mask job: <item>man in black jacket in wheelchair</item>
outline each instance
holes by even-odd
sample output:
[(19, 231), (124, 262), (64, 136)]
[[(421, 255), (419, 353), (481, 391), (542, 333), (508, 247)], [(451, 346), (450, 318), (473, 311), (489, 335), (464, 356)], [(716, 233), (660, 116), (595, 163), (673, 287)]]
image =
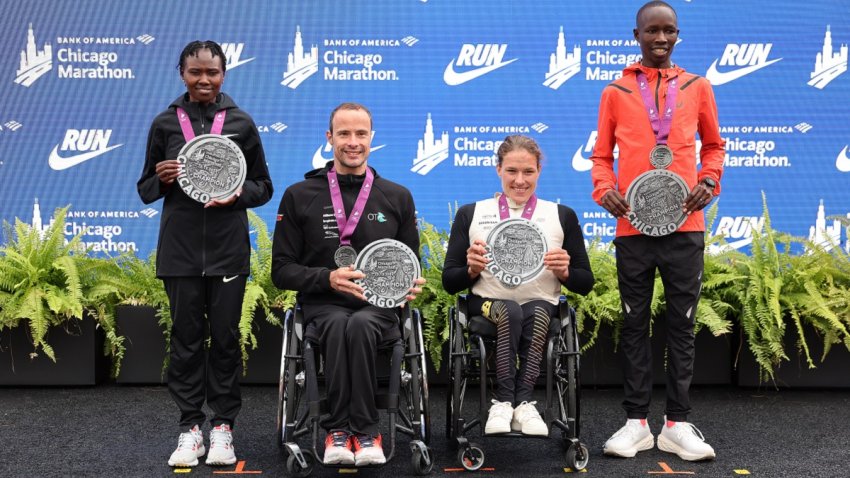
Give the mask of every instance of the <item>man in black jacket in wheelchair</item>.
[[(289, 187), (285, 192), (279, 207), (273, 242), (272, 278), (277, 287), (297, 291), (304, 316), (305, 338), (320, 345), (325, 359), (324, 365), (330, 414), (320, 424), (329, 432), (325, 440), (324, 464), (352, 464), (359, 466), (385, 463), (379, 426), (379, 416), (374, 399), (377, 386), (375, 362), (378, 344), (400, 338), (396, 310), (376, 307), (367, 302), (361, 286), (356, 283), (365, 274), (354, 269), (354, 252), (379, 239), (396, 239), (418, 253), (419, 239), (412, 196), (406, 188), (381, 177), (367, 163), (370, 147), (372, 127), (371, 113), (364, 106), (354, 103), (342, 103), (331, 113), (327, 140), (333, 147), (334, 159), (322, 168), (307, 172), (304, 180)], [(413, 300), (425, 281), (420, 277), (407, 298)]]

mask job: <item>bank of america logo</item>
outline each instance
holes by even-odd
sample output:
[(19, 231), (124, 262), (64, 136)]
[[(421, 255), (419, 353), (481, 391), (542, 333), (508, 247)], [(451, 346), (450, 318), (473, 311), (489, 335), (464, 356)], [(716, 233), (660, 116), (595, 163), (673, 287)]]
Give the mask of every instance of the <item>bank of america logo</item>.
[(561, 26), (556, 47), (556, 51), (550, 55), (549, 69), (545, 77), (543, 85), (555, 90), (559, 88), (569, 79), (580, 71), (581, 48), (576, 44), (570, 53), (568, 53), (565, 45), (565, 40), (563, 26)]
[(827, 26), (823, 46), (821, 52), (817, 53), (816, 57), (814, 70), (810, 74), (810, 81), (806, 84), (822, 90), (829, 83), (841, 74), (847, 71), (848, 53), (848, 44), (842, 44), (837, 52), (833, 52), (831, 33), (829, 24)]
[(431, 114), (428, 112), (423, 138), (418, 141), (417, 154), (413, 161), (413, 166), (410, 170), (421, 175), (426, 175), (435, 167), (443, 161), (447, 159), (449, 155), (449, 139), (447, 131), (443, 131), (439, 139), (435, 138)]
[(795, 129), (804, 134), (811, 130), (813, 127), (812, 125), (805, 122), (802, 122), (794, 126), (794, 130)]
[(25, 49), (20, 52), (20, 64), (16, 74), (15, 83), (27, 87), (31, 86), (37, 79), (48, 72), (52, 69), (52, 47), (50, 43), (44, 43), (41, 50), (38, 50), (31, 22), (29, 25)]
[(418, 39), (412, 36), (407, 36), (403, 38), (400, 41), (409, 47), (411, 47), (419, 41)]
[(444, 71), (444, 81), (447, 85), (454, 86), (462, 84), (494, 71), (516, 61), (518, 58), (503, 60), (508, 44), (464, 44), (461, 48), (459, 55), (449, 63)]
[(237, 67), (254, 60), (254, 57), (248, 58), (244, 60), (240, 58), (244, 49), (244, 43), (221, 43), (221, 46), (227, 60), (226, 63), (226, 70), (231, 70)]
[[(782, 58), (767, 60), (772, 47), (772, 43), (762, 43), (748, 44), (727, 44), (723, 54), (719, 60), (715, 59), (707, 71), (705, 76), (712, 85), (722, 85), (746, 76), (781, 60)], [(717, 68), (718, 66), (725, 67), (738, 67), (733, 69), (721, 72)]]
[(155, 39), (156, 38), (148, 34), (144, 34), (137, 37), (135, 38), (138, 40), (142, 43), (146, 45), (148, 45), (154, 41)]
[(12, 120), (13, 121), (8, 121), (3, 124), (3, 127), (0, 127), (1, 132), (4, 128), (14, 132), (21, 128), (22, 124), (16, 121)]
[(153, 208), (146, 208), (142, 210), (141, 209), (140, 213), (145, 216), (149, 218), (152, 218), (158, 214), (157, 210)]
[(545, 124), (541, 122), (537, 122), (529, 127), (534, 130), (538, 133), (542, 133), (549, 128), (548, 125)]
[(281, 84), (290, 88), (295, 89), (304, 81), (314, 74), (318, 72), (318, 49), (317, 45), (312, 45), (309, 52), (305, 52), (299, 25), (297, 26), (294, 44), (293, 51), (288, 54), (287, 67), (283, 75), (283, 80)]
[(280, 133), (284, 131), (288, 126), (285, 124), (280, 122), (276, 122), (271, 125), (270, 128), (278, 133)]

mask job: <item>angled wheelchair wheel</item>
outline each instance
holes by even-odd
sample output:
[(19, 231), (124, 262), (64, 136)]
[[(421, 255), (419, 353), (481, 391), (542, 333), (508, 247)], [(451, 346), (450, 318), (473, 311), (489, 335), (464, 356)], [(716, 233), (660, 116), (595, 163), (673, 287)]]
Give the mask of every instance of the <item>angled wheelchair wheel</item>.
[(577, 441), (573, 441), (567, 448), (565, 452), (565, 458), (567, 466), (575, 472), (578, 472), (585, 469), (589, 461), (589, 452), (585, 445)]
[(313, 467), (310, 461), (309, 455), (304, 454), (306, 465), (300, 463), (297, 459), (295, 455), (291, 455), (287, 458), (286, 465), (286, 471), (288, 475), (299, 478), (303, 478), (311, 475)]
[(463, 373), (464, 359), (463, 355), (464, 349), (464, 342), (461, 330), (459, 325), (456, 321), (452, 321), (450, 353), (451, 352), (449, 365), (450, 375), (450, 389), (448, 393), (446, 409), (446, 437), (450, 442), (454, 443), (456, 438), (463, 434), (459, 424), (464, 392), (464, 377)]
[(291, 357), (298, 355), (298, 339), (295, 332), (295, 312), (291, 309), (286, 312), (284, 320), (281, 362), (281, 372), (279, 382), (279, 396), (276, 425), (278, 446), (293, 440), (290, 432), (285, 425), (294, 421), (298, 405), (298, 398), (297, 387), (295, 379), (297, 371), (297, 359)]
[(430, 401), (426, 362), (426, 353), (422, 325), (422, 320), (418, 310), (414, 310), (411, 319), (413, 328), (409, 341), (408, 354), (412, 356), (409, 363), (410, 372), (413, 377), (412, 386), (408, 386), (407, 396), (411, 419), (418, 424), (418, 436), (426, 445), (430, 443), (431, 437), (430, 408)]
[(463, 468), (468, 471), (477, 471), (483, 466), (485, 457), (483, 449), (477, 443), (470, 443), (468, 447), (460, 449), (458, 452), (458, 459)]

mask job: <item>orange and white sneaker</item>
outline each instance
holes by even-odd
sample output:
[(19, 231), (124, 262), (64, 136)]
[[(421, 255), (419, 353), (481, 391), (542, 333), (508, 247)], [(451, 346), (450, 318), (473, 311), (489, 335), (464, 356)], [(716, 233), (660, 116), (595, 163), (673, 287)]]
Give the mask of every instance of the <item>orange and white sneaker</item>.
[(180, 434), (177, 447), (168, 460), (168, 465), (174, 467), (195, 467), (198, 463), (198, 458), (202, 457), (206, 451), (203, 442), (203, 435), (198, 425), (194, 425), (189, 431)]
[(352, 439), (350, 434), (344, 430), (332, 430), (327, 434), (325, 442), (325, 449), (323, 459), (324, 465), (351, 465), (355, 464), (355, 456), (352, 450)]
[(230, 426), (226, 422), (213, 428), (210, 432), (210, 449), (206, 461), (206, 465), (228, 465), (236, 463), (237, 459), (235, 454), (235, 450), (232, 441), (232, 434)]
[(386, 461), (382, 446), (382, 435), (373, 436), (366, 434), (357, 434), (353, 436), (354, 459), (355, 466), (362, 466), (376, 464), (384, 464)]

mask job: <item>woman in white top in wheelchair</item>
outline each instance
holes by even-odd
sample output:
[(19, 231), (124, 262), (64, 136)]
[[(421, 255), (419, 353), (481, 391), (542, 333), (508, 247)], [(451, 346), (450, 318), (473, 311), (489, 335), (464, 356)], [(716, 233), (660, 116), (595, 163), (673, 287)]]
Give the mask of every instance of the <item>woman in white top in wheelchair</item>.
[[(444, 287), (450, 294), (469, 289), (469, 315), (482, 315), (496, 325), (496, 388), (485, 429), (485, 434), (507, 433), (513, 431), (529, 435), (548, 435), (548, 430), (532, 400), (533, 388), (539, 374), (543, 351), (548, 335), (550, 318), (557, 314), (562, 285), (575, 293), (586, 295), (592, 289), (594, 280), (577, 216), (570, 207), (536, 198), (535, 191), (541, 171), (542, 152), (534, 140), (522, 135), (507, 136), (497, 151), (498, 160), (497, 171), (503, 190), (492, 198), (461, 206), (453, 223), (442, 277)], [(487, 235), (501, 220), (521, 216), (530, 220), (541, 229), (546, 239), (548, 251), (543, 258), (544, 270), (535, 278), (509, 289), (486, 267), (489, 261), (485, 256)], [(509, 209), (500, 213), (500, 202)]]

